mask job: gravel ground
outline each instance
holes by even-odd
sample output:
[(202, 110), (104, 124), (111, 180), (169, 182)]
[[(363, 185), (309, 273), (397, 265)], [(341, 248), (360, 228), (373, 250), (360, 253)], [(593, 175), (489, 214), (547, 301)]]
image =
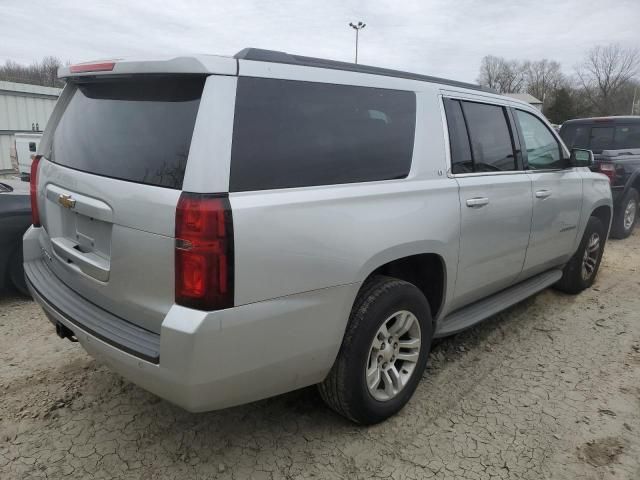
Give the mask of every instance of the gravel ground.
[(398, 416), (371, 428), (357, 428), (325, 408), (312, 388), (241, 407), (203, 414), (189, 414), (125, 381), (90, 358), (77, 344), (59, 340), (39, 308), (31, 302), (5, 293), (0, 299), (0, 478), (9, 480), (29, 478), (234, 479), (334, 478), (485, 479), (495, 478), (551, 479), (640, 479), (640, 231), (633, 238), (609, 242), (596, 286), (574, 298), (549, 289), (467, 332), (439, 342), (431, 355), (429, 367), (412, 401)]

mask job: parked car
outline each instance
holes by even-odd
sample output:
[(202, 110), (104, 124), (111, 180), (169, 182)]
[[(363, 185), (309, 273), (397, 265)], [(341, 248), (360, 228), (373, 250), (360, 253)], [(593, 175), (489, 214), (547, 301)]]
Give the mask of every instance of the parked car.
[(29, 193), (29, 184), (18, 180), (4, 179), (0, 178), (0, 291), (11, 284), (20, 292), (29, 295), (24, 276), (22, 256), (22, 237), (31, 224), (31, 211)]
[(411, 397), (423, 373), (432, 339), (456, 333), (551, 285), (575, 294), (594, 283), (610, 224), (612, 202), (607, 177), (591, 172), (592, 152), (567, 149), (542, 115), (529, 105), (468, 84), (408, 73), (248, 48), (233, 57), (202, 56), (82, 64), (59, 69), (67, 83), (44, 134), (32, 177), (34, 225), (24, 237), (25, 269), (30, 289), (62, 336), (72, 338), (131, 381), (191, 411), (205, 411), (248, 402), (317, 383), (327, 405), (355, 422), (376, 423), (399, 411)]
[(626, 238), (631, 234), (638, 221), (640, 196), (640, 116), (622, 116), (618, 117), (589, 118), (570, 120), (564, 123), (559, 133), (569, 147), (584, 148), (593, 150), (595, 157), (594, 171), (598, 171), (605, 174), (610, 180), (614, 203), (614, 216), (611, 231), (612, 238)]

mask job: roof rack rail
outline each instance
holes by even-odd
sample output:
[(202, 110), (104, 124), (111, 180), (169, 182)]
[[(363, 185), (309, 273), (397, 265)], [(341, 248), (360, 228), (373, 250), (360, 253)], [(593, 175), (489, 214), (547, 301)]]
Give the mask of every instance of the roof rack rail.
[(289, 54), (285, 52), (268, 50), (255, 48), (244, 48), (233, 56), (237, 59), (295, 65), (363, 73), (430, 82), (493, 93), (497, 93), (495, 90), (475, 84), (468, 83), (431, 76), (396, 70), (351, 63), (297, 55)]

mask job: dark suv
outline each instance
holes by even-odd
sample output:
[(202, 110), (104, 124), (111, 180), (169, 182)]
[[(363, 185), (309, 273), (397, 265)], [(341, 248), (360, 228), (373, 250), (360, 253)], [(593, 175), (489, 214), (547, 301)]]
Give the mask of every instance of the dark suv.
[(560, 130), (560, 135), (569, 148), (580, 148), (592, 150), (595, 155), (595, 163), (592, 169), (608, 176), (610, 180), (614, 204), (614, 217), (611, 230), (611, 236), (615, 238), (627, 238), (632, 232), (638, 218), (640, 193), (640, 116), (620, 116), (616, 117), (591, 118), (570, 120), (564, 123)]

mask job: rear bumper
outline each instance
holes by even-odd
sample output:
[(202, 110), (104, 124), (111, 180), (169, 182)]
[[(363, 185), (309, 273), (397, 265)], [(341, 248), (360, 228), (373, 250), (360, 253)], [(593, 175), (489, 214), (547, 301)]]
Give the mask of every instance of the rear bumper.
[[(88, 353), (105, 363), (126, 378), (161, 397), (190, 411), (207, 411), (249, 402), (286, 392), (322, 381), (331, 367), (339, 349), (351, 306), (359, 287), (355, 284), (333, 287), (214, 312), (203, 312), (173, 305), (163, 321), (160, 335), (146, 331), (112, 315), (89, 302), (69, 289), (65, 291), (54, 276), (45, 281), (60, 286), (50, 288), (42, 282), (50, 273), (40, 247), (41, 229), (31, 227), (24, 236), (25, 268), (28, 283), (36, 300), (53, 322), (60, 322), (71, 330)], [(148, 356), (141, 355), (141, 345)]]

